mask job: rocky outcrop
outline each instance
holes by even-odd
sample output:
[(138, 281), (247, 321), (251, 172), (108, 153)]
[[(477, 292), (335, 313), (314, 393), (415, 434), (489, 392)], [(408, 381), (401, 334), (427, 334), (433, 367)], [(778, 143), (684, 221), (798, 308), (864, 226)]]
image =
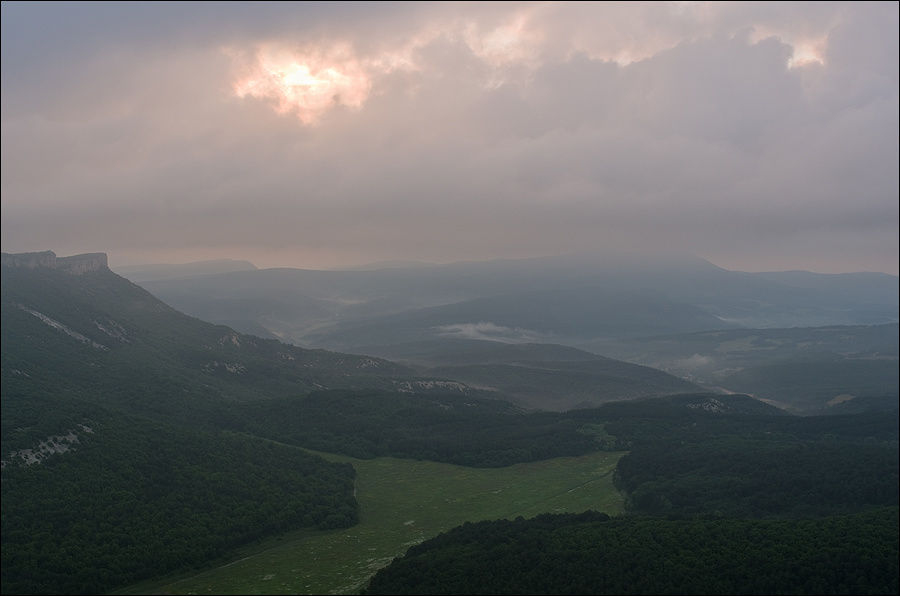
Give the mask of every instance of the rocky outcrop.
[(67, 257), (57, 258), (57, 268), (72, 274), (77, 275), (89, 272), (102, 270), (108, 268), (108, 259), (106, 253), (86, 253)]
[(19, 253), (2, 253), (2, 267), (28, 268), (30, 269), (39, 268), (57, 269), (75, 275), (79, 275), (89, 272), (102, 270), (108, 268), (108, 259), (106, 253), (88, 253), (64, 257), (57, 257), (55, 253), (51, 251)]
[(56, 255), (51, 251), (44, 251), (42, 252), (16, 253), (14, 254), (2, 253), (2, 266), (6, 267), (27, 268), (31, 269), (36, 268), (56, 268)]

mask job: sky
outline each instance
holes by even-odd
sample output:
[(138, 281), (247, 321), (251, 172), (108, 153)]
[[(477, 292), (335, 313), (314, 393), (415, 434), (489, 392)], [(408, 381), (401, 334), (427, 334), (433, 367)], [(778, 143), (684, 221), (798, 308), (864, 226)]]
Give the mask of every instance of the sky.
[(661, 3), (326, 3), (2, 2), (2, 251), (54, 250), (58, 255), (106, 251), (111, 265), (247, 258), (260, 267), (330, 268), (390, 260), (443, 262), (634, 250), (697, 255), (732, 270), (898, 271), (898, 3), (681, 2)]

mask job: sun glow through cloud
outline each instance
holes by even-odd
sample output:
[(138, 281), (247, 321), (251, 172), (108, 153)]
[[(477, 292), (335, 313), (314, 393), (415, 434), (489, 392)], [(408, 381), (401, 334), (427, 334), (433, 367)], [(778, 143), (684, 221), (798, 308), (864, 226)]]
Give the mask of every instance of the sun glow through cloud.
[(828, 39), (828, 33), (815, 37), (806, 37), (792, 34), (787, 31), (777, 31), (769, 27), (757, 26), (749, 38), (752, 43), (758, 43), (768, 38), (775, 38), (791, 47), (792, 55), (788, 60), (786, 66), (791, 69), (813, 64), (824, 65)]
[[(707, 35), (717, 13), (717, 5), (704, 3), (674, 3), (656, 6), (653, 10), (662, 11), (667, 5), (669, 12), (636, 13), (616, 3), (606, 6), (615, 22), (631, 22), (625, 17), (644, 16), (629, 29), (603, 28), (599, 31), (578, 24), (571, 26), (567, 36), (559, 36), (558, 23), (566, 6), (539, 3), (517, 8), (497, 20), (476, 20), (467, 15), (454, 15), (440, 22), (422, 23), (404, 37), (364, 53), (359, 52), (349, 38), (328, 44), (293, 46), (285, 40), (270, 40), (257, 45), (254, 50), (228, 51), (238, 66), (232, 92), (239, 98), (253, 98), (270, 103), (278, 113), (295, 115), (304, 125), (316, 125), (330, 111), (338, 107), (361, 110), (370, 96), (377, 77), (396, 71), (422, 72), (431, 67), (423, 61), (423, 50), (436, 43), (445, 42), (466, 48), (483, 66), (481, 84), (487, 89), (495, 88), (517, 76), (533, 72), (547, 62), (582, 54), (596, 60), (615, 63), (622, 67), (647, 59), (684, 43), (691, 43)], [(816, 32), (800, 32), (789, 27), (759, 22), (750, 27), (730, 32), (735, 36), (749, 35), (751, 45), (773, 37), (793, 49), (785, 67), (792, 69), (814, 64), (824, 65), (830, 24)], [(679, 33), (651, 26), (662, 14), (690, 27)], [(632, 28), (643, 26), (645, 34), (638, 36)]]
[(817, 39), (796, 41), (792, 44), (793, 54), (788, 63), (789, 68), (801, 67), (806, 65), (815, 64), (825, 65), (825, 61), (824, 57), (828, 39), (825, 36)]
[(368, 96), (371, 88), (371, 78), (359, 62), (344, 48), (335, 48), (326, 54), (312, 51), (291, 51), (266, 46), (259, 48), (244, 74), (233, 84), (234, 94), (241, 98), (250, 97), (273, 102), (278, 113), (294, 113), (305, 124), (312, 124), (318, 121), (325, 112), (337, 106), (360, 109)]
[(3, 243), (14, 252), (46, 249), (50, 242), (62, 253), (128, 250), (132, 260), (175, 258), (177, 246), (196, 252), (198, 260), (240, 255), (263, 260), (265, 265), (339, 266), (409, 257), (437, 262), (530, 256), (649, 242), (711, 255), (720, 250), (736, 268), (803, 267), (806, 259), (830, 270), (897, 271), (897, 3), (553, 2), (460, 3), (236, 3), (226, 12), (214, 3), (153, 3), (138, 10), (114, 3), (69, 4), (3, 3)]
[[(401, 43), (386, 47), (363, 57), (356, 54), (349, 44), (341, 43), (328, 47), (290, 48), (287, 44), (272, 42), (261, 44), (251, 53), (229, 49), (225, 51), (236, 62), (238, 73), (232, 85), (234, 94), (241, 99), (249, 97), (271, 102), (279, 113), (296, 115), (304, 125), (317, 124), (327, 112), (338, 105), (360, 110), (371, 92), (374, 78), (397, 70), (416, 71), (424, 68), (416, 60), (416, 53), (440, 39), (461, 43), (491, 70), (498, 71), (512, 64), (538, 65), (537, 56), (544, 34), (532, 25), (529, 11), (522, 11), (493, 26), (480, 27), (477, 23), (458, 18), (440, 27), (424, 27)], [(498, 81), (493, 74), (487, 86)]]

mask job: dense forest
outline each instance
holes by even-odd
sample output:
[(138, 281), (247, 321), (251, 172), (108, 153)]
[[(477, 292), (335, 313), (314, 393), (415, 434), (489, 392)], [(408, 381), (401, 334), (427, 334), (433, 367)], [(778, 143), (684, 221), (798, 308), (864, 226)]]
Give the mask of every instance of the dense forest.
[[(661, 399), (610, 404), (597, 410), (573, 412), (569, 415), (602, 421), (604, 431), (615, 437), (617, 445), (630, 450), (617, 467), (616, 477), (620, 488), (628, 495), (630, 508), (637, 512), (658, 515), (719, 515), (748, 517), (825, 515), (854, 512), (868, 506), (891, 506), (900, 502), (898, 487), (898, 410), (827, 416), (760, 415), (766, 406), (742, 396), (706, 396), (705, 408), (701, 396), (684, 395)], [(733, 412), (719, 411), (730, 404)]]
[(507, 402), (468, 395), (431, 393), (427, 394), (374, 391), (335, 391), (313, 393), (301, 399), (281, 399), (243, 404), (232, 409), (233, 417), (222, 422), (234, 428), (317, 450), (344, 454), (365, 459), (382, 456), (429, 460), (479, 467), (495, 467), (556, 457), (582, 454), (597, 449), (598, 444), (592, 435), (581, 431), (584, 422), (563, 414), (547, 412), (525, 412)]
[[(354, 471), (350, 465), (329, 463), (291, 447), (231, 433), (192, 431), (108, 412), (86, 404), (78, 425), (62, 430), (78, 437), (72, 450), (46, 458), (38, 465), (22, 465), (13, 461), (4, 465), (2, 487), (2, 589), (4, 593), (99, 593), (137, 580), (208, 563), (237, 546), (268, 535), (293, 529), (347, 527), (357, 522), (357, 504), (353, 495)], [(38, 405), (52, 412), (54, 403), (45, 399)], [(62, 408), (74, 409), (71, 401)]]
[(541, 515), (536, 518), (469, 523), (409, 549), (407, 554), (373, 576), (365, 594), (896, 594), (898, 589), (898, 507), (891, 507), (852, 515), (790, 520), (755, 520), (724, 518), (666, 519), (640, 516), (616, 518), (592, 512), (575, 515)]
[(732, 438), (693, 443), (665, 441), (635, 449), (620, 461), (617, 470), (619, 485), (629, 496), (629, 503), (634, 510), (654, 514), (722, 515), (747, 517), (827, 515), (855, 511), (867, 506), (898, 504), (898, 452), (896, 448), (877, 444), (856, 444), (846, 441), (766, 441)]
[(629, 515), (615, 520), (599, 513), (469, 524), (415, 547), (373, 578), (367, 593), (644, 594), (884, 594), (898, 591), (898, 411), (798, 418), (769, 413), (766, 406), (742, 396), (681, 395), (658, 399), (609, 404), (601, 408), (568, 413), (610, 444), (631, 449), (616, 467), (616, 482), (628, 497)]
[(726, 525), (754, 519), (789, 522), (870, 511), (877, 517), (898, 502), (898, 417), (895, 398), (871, 401), (882, 411), (798, 418), (747, 396), (695, 393), (624, 402), (565, 412), (529, 412), (500, 399), (503, 394), (474, 390), (454, 381), (414, 377), (408, 368), (375, 358), (299, 348), (247, 336), (182, 315), (107, 270), (75, 277), (56, 271), (11, 271), (4, 267), (2, 290), (2, 592), (7, 593), (85, 593), (109, 591), (137, 580), (224, 560), (241, 545), (290, 530), (348, 527), (358, 521), (352, 466), (329, 463), (297, 447), (367, 458), (386, 456), (421, 459), (479, 467), (495, 467), (604, 450), (627, 451), (614, 476), (634, 520), (650, 514), (690, 522), (713, 517)]

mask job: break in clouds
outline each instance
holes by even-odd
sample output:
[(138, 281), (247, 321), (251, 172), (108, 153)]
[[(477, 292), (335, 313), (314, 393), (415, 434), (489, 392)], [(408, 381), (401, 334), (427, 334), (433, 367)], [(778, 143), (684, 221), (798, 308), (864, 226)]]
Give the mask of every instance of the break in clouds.
[(262, 266), (337, 266), (392, 259), (445, 261), (616, 249), (690, 252), (730, 268), (898, 271), (898, 4), (721, 3), (329, 4), (125, 4), (59, 5), (4, 3), (2, 23), (2, 236), (3, 251), (109, 252), (112, 263), (247, 258)]

